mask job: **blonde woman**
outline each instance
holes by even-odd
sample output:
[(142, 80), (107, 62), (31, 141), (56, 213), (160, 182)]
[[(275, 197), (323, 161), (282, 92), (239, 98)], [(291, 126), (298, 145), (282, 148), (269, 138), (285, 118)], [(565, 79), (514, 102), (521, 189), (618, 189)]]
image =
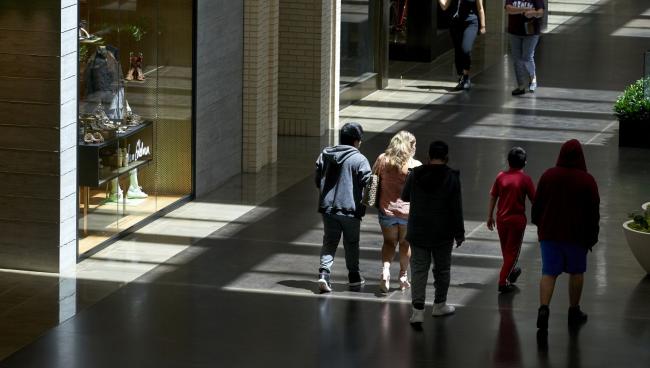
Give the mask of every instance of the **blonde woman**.
[(380, 179), (378, 205), (379, 212), (378, 217), (383, 236), (382, 257), (382, 268), (380, 286), (381, 292), (388, 292), (390, 288), (390, 266), (396, 252), (396, 246), (399, 245), (400, 272), (398, 278), (401, 291), (410, 287), (407, 271), (410, 259), (410, 246), (405, 238), (410, 204), (399, 199), (409, 170), (423, 163), (413, 158), (416, 151), (416, 140), (412, 133), (405, 131), (399, 131), (391, 140), (387, 149), (377, 158), (372, 171), (378, 173)]

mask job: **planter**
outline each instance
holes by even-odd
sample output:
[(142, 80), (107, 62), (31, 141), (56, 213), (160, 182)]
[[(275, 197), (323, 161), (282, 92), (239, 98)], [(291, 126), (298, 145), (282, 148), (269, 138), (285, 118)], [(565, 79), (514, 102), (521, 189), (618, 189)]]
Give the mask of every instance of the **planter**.
[(650, 148), (650, 121), (632, 120), (619, 120), (619, 147), (631, 147)]
[(650, 233), (641, 232), (631, 229), (628, 225), (633, 222), (632, 220), (624, 222), (623, 227), (627, 242), (630, 249), (640, 265), (643, 267), (646, 273), (650, 274)]

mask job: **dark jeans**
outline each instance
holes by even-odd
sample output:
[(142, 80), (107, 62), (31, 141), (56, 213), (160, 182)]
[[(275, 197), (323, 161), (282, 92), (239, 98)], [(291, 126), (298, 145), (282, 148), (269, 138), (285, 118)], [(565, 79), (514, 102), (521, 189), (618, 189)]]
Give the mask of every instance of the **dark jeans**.
[(455, 51), (455, 64), (458, 76), (459, 75), (463, 74), (463, 70), (470, 70), (471, 66), (471, 53), (473, 45), (478, 33), (479, 22), (477, 16), (471, 16), (466, 20), (452, 20), (450, 28), (450, 32)]
[(334, 261), (335, 254), (342, 234), (345, 253), (346, 266), (349, 272), (359, 272), (359, 250), (360, 228), (361, 220), (353, 217), (338, 215), (322, 214), (324, 229), (323, 245), (321, 249), (320, 258), (320, 268), (330, 272)]
[(423, 247), (419, 246), (415, 243), (411, 243), (411, 265), (412, 279), (411, 284), (412, 304), (414, 308), (419, 309), (424, 308), (426, 293), (426, 286), (428, 279), (428, 273), (433, 260), (433, 271), (435, 294), (434, 303), (441, 303), (446, 301), (450, 280), (451, 257), (453, 245), (453, 240), (430, 247)]

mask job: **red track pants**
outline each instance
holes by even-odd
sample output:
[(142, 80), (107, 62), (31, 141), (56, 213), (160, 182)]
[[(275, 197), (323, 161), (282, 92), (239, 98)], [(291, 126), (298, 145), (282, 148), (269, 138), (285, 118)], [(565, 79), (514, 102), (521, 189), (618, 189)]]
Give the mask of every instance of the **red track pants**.
[(526, 217), (521, 217), (519, 218), (510, 218), (504, 221), (497, 221), (497, 229), (500, 241), (503, 258), (503, 263), (499, 277), (499, 285), (506, 285), (508, 275), (515, 269), (520, 252), (526, 225)]

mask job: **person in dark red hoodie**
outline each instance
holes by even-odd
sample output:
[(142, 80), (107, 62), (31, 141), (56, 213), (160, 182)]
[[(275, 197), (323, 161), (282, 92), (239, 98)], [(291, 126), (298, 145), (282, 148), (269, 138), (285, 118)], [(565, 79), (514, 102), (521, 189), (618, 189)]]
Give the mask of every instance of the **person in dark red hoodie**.
[(598, 242), (599, 224), (599, 195), (597, 185), (593, 177), (587, 171), (583, 150), (579, 141), (572, 139), (563, 144), (555, 167), (546, 170), (539, 181), (531, 215), (533, 223), (537, 225), (542, 257), (542, 277), (540, 283), (540, 306), (538, 312), (537, 327), (541, 330), (548, 330), (549, 306), (553, 293), (557, 277), (563, 272), (569, 273), (569, 288), (570, 306), (568, 316), (569, 326), (577, 326), (586, 322), (588, 316), (581, 311), (579, 304), (583, 285), (583, 275), (586, 270), (586, 253)]

